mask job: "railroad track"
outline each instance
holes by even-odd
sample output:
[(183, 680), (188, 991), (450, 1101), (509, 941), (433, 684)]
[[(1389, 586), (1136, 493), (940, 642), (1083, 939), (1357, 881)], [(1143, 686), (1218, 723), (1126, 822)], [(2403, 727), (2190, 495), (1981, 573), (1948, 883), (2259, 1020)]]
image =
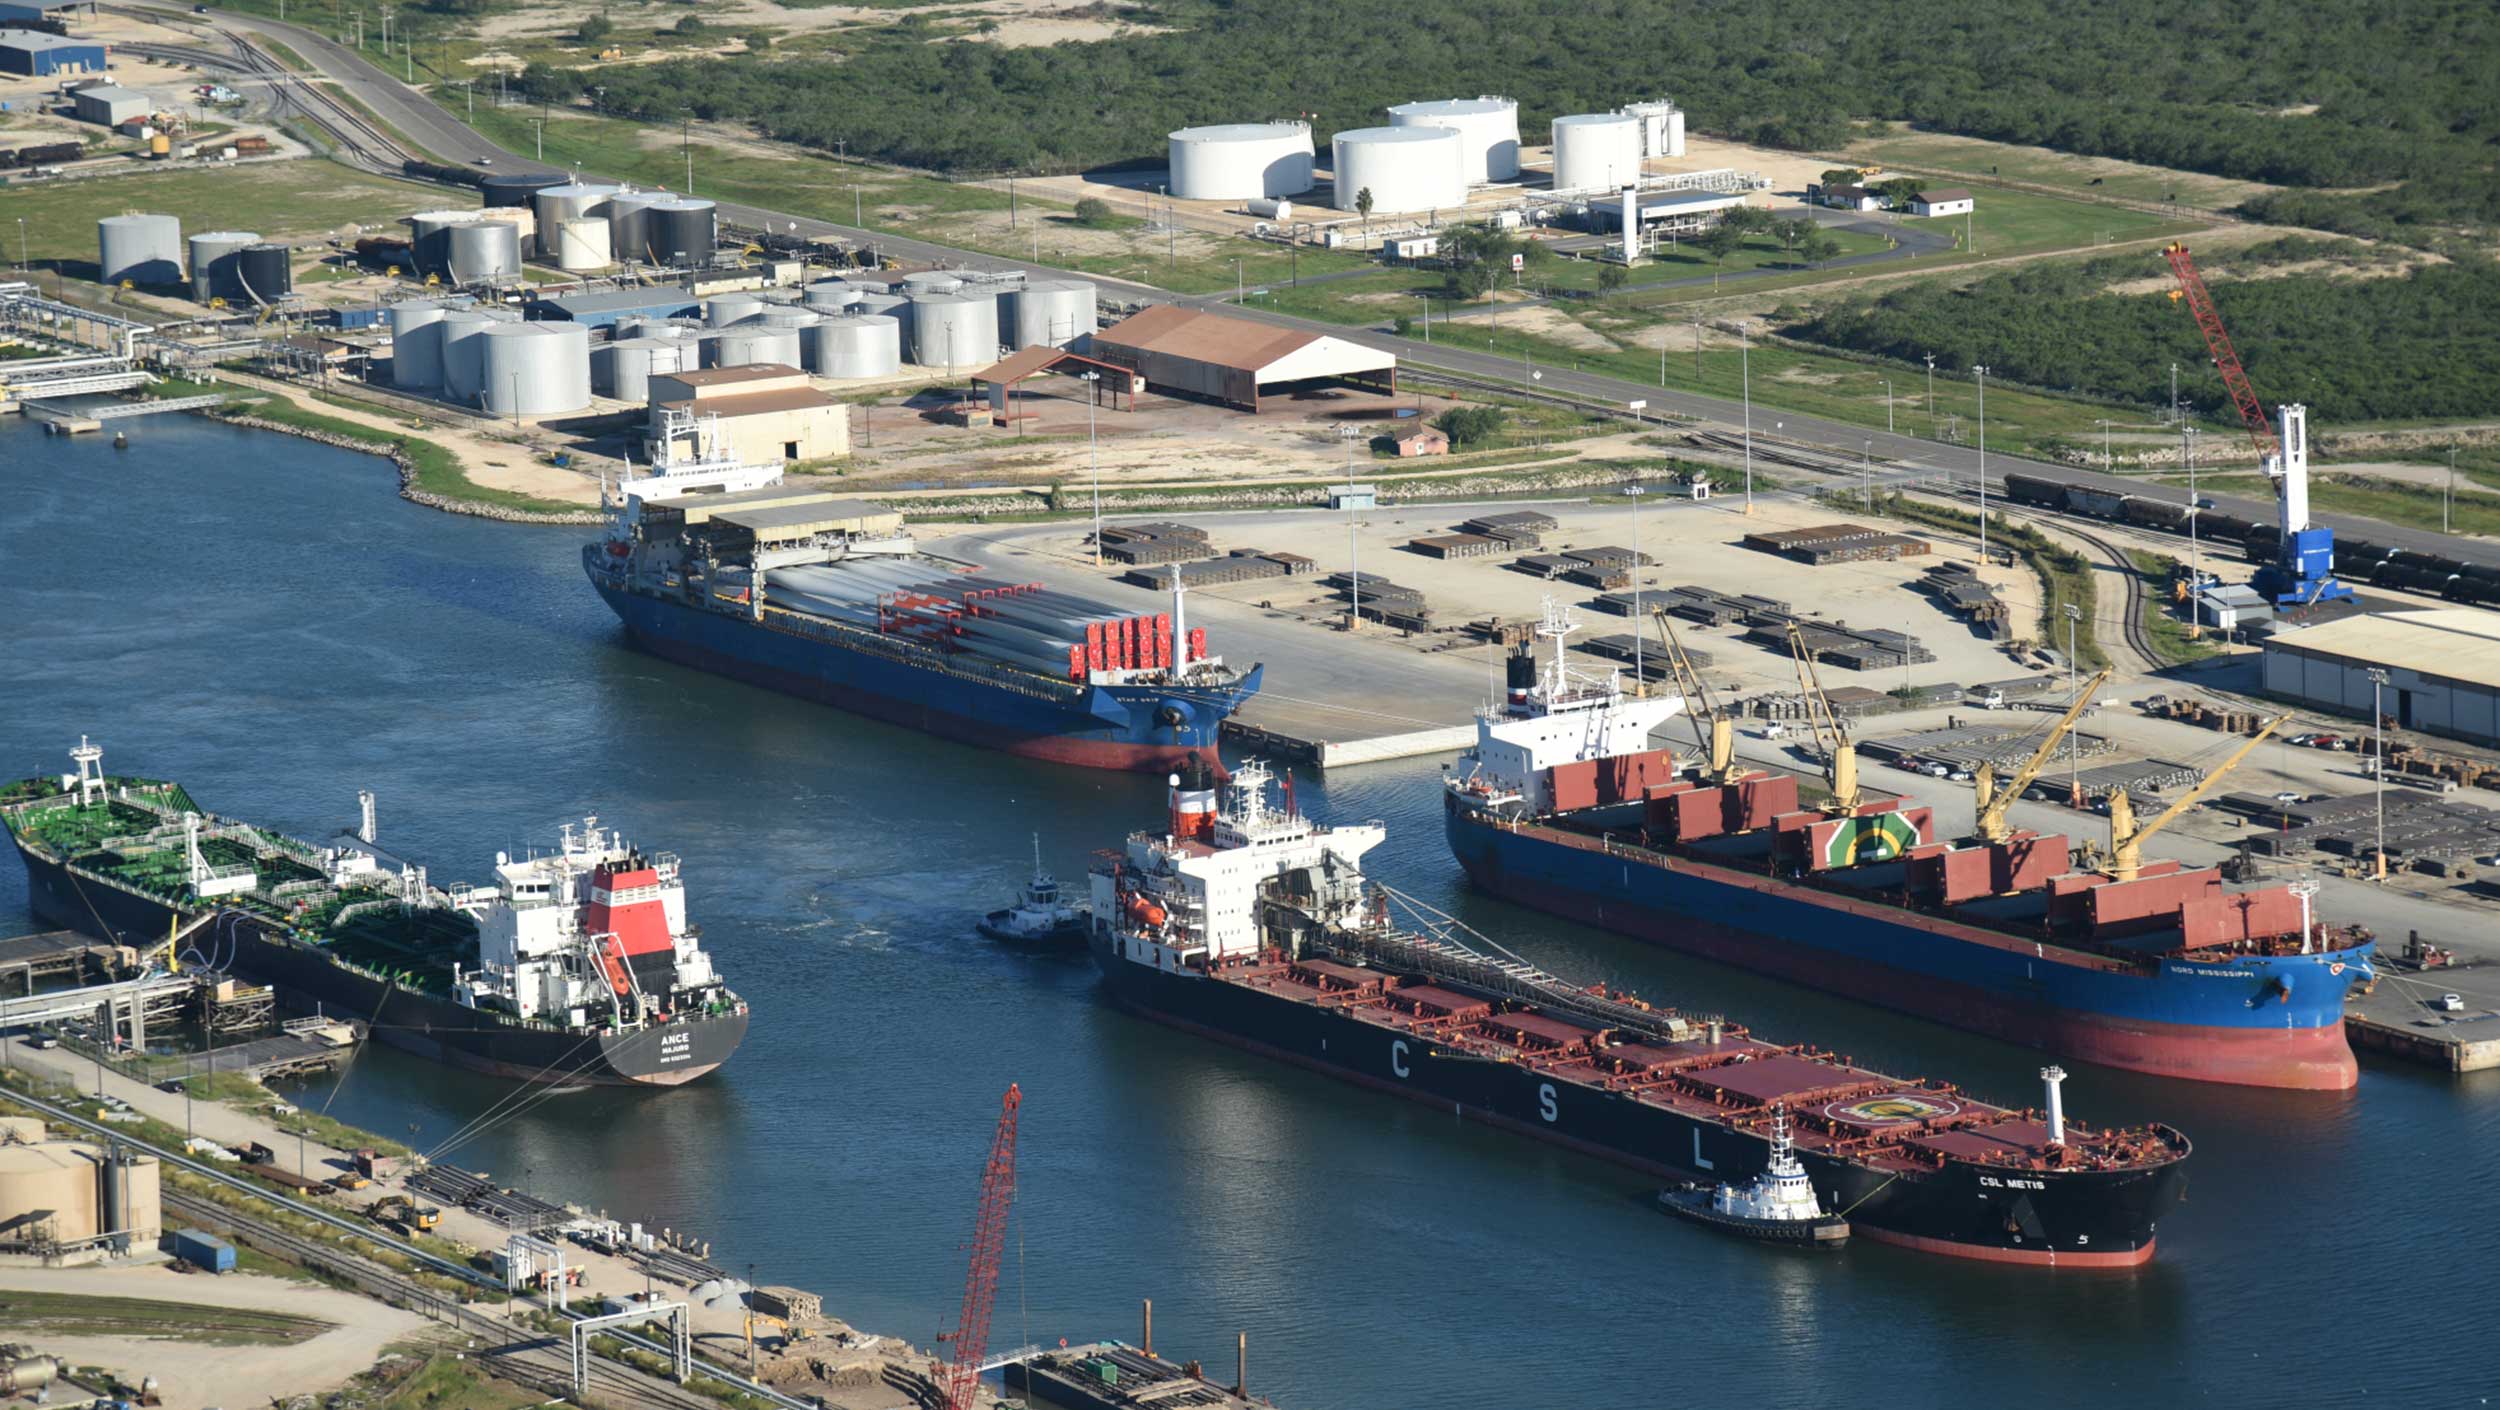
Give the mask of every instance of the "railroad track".
[[(1990, 497), (1989, 509), (2008, 518), (2054, 523), (2056, 528), (2088, 545), (2112, 565), (2124, 587), (2125, 601), (2119, 625), (2124, 646), (2138, 657), (2145, 671), (2156, 672), (2172, 664), (2158, 649), (2145, 619), (2148, 592), (2139, 569), (2124, 548), (2083, 525), (2097, 522), (2080, 516), (2027, 504), (1998, 495)], [(1949, 492), (1956, 497), (1976, 502), (1976, 491), (1956, 488)]]
[(224, 47), (141, 44), (119, 46), (124, 53), (223, 71), (261, 82), (268, 90), (272, 107), (280, 117), (292, 115), (329, 137), (347, 162), (378, 174), (400, 175), (402, 163), (412, 156), (397, 140), (340, 98), (276, 60), (238, 32), (190, 24), (187, 17), (156, 11), (109, 6), (101, 7), (114, 14), (151, 23), (197, 28), (203, 39), (221, 39)]

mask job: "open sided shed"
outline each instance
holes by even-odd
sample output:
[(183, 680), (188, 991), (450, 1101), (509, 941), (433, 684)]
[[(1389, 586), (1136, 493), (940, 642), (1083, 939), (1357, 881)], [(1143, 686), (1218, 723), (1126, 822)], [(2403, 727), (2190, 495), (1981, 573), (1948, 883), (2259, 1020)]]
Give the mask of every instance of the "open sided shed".
[(1247, 319), (1171, 305), (1157, 305), (1093, 335), (1090, 351), (1095, 357), (1136, 370), (1153, 390), (1200, 396), (1257, 413), (1263, 393), (1292, 385), (1339, 383), (1395, 394), (1396, 355), (1331, 336), (1280, 328)]
[(1005, 424), (1012, 419), (1011, 400), (1015, 386), (1047, 371), (1090, 380), (1089, 394), (1099, 405), (1107, 391), (1111, 407), (1117, 410), (1119, 395), (1125, 390), (1129, 399), (1128, 410), (1134, 412), (1136, 395), (1143, 385), (1143, 378), (1129, 367), (1095, 357), (1050, 346), (1031, 346), (1020, 350), (972, 376), (974, 388), (987, 387), (987, 397), (996, 423)]

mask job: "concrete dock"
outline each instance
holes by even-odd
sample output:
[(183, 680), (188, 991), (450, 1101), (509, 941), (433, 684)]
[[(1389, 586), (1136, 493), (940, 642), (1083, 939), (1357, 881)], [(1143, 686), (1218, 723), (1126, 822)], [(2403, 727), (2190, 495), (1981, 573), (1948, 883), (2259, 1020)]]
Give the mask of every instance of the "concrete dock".
[[(2416, 971), (2382, 955), (2378, 962), (2379, 977), (2370, 994), (2356, 996), (2347, 1003), (2346, 1033), (2356, 1052), (2389, 1056), (2459, 1074), (2500, 1067), (2500, 965), (2471, 962)], [(2463, 1008), (2450, 1011), (2444, 1000), (2455, 994)]]
[(1201, 1375), (1195, 1363), (1177, 1364), (1141, 1349), (1115, 1341), (1047, 1352), (1022, 1362), (1009, 1363), (1003, 1370), (1006, 1389), (1044, 1404), (1083, 1410), (1251, 1410), (1268, 1402), (1252, 1400)]

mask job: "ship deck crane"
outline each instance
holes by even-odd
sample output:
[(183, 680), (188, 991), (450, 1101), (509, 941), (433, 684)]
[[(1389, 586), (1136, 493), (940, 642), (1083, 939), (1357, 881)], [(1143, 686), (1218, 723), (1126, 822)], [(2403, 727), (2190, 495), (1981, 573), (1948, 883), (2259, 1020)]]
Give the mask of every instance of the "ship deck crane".
[(2153, 818), (2139, 825), (2134, 818), (2130, 796), (2122, 786), (2109, 795), (2110, 857), (2108, 873), (2113, 881), (2123, 882), (2137, 879), (2141, 872), (2143, 843), (2207, 794), (2252, 751), (2291, 717), (2284, 715), (2274, 717), (2207, 774), (2205, 778)]
[(1788, 641), (1806, 703), (1808, 722), (1826, 759), (1825, 780), (1832, 796), (1826, 807), (1833, 812), (1853, 812), (1860, 803), (1854, 748), (1819, 682), (1812, 655), (1805, 645), (1800, 627), (1793, 619), (1787, 626)]
[(1975, 772), (1974, 781), (1976, 811), (1974, 829), (1979, 838), (1992, 844), (2009, 840), (2012, 831), (2007, 816), (2013, 802), (2029, 787), (2101, 688), (2111, 679), (2112, 671), (2105, 667), (2085, 684), (2064, 714), (2054, 723), (2030, 759), (2010, 777), (2002, 788), (1996, 787), (1993, 762), (1982, 762)]
[(941, 1367), (943, 1402), (948, 1410), (971, 1410), (978, 1394), (1007, 1221), (1014, 1194), (1016, 1144), (1021, 1088), (1012, 1084), (1006, 1091), (984, 1174), (962, 1305), (953, 1335), (953, 1357)]
[(1653, 605), (1649, 611), (1660, 627), (1666, 646), (1671, 675), (1687, 703), (1687, 713), (1694, 723), (1696, 737), (1706, 756), (1705, 772), (1710, 783), (1722, 786), (1730, 782), (1737, 771), (1734, 761), (1734, 722), (1719, 706), (1697, 669), (1693, 667), (1665, 609)]

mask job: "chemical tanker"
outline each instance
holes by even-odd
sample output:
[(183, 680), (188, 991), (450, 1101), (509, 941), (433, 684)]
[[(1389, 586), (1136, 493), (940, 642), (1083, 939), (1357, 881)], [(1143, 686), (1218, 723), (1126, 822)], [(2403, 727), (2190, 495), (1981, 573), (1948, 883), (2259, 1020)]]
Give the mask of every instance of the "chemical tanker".
[[(2189, 1141), (2172, 1127), (2091, 1131), (2064, 1119), (2058, 1068), (2046, 1068), (2043, 1111), (2012, 1111), (1977, 1101), (1948, 1084), (1888, 1076), (1811, 1047), (1773, 1042), (1718, 1019), (1683, 1015), (1621, 993), (1567, 984), (1362, 874), (1359, 860), (1385, 837), (1380, 824), (1326, 827), (1270, 800), (1266, 770), (1247, 763), (1218, 796), (1210, 773), (1192, 764), (1174, 778), (1168, 824), (1134, 836), (1092, 869), (1092, 949), (1110, 995), (1120, 1006), (1188, 1031), (1659, 1175), (1741, 1184), (1769, 1169), (1784, 1127), (1817, 1197), (1862, 1236), (1932, 1252), (2046, 1268), (2128, 1268), (2153, 1256), (2158, 1224), (2182, 1199)], [(1393, 903), (1413, 919), (1392, 923)]]
[[(1721, 719), (1708, 766), (1679, 773), (1671, 753), (1649, 748), (1650, 732), (1685, 708), (1680, 697), (1628, 699), (1615, 680), (1580, 676), (1562, 661), (1569, 620), (1550, 605), (1538, 633), (1553, 654), (1540, 664), (1533, 645), (1511, 659), (1507, 700), (1480, 713), (1477, 746), (1445, 782), (1446, 839), (1473, 884), (1490, 894), (1666, 946), (2076, 1059), (2183, 1079), (2338, 1091), (2358, 1081), (2342, 1017), (2345, 990), (2371, 972), (2368, 933), (2313, 924), (2307, 889), (2292, 885), (2227, 892), (2216, 869), (2127, 861), (2088, 871), (2075, 865), (2067, 837), (1997, 827), (1955, 844), (1936, 839), (1930, 810), (1903, 799), (1801, 809), (1796, 778), (1736, 769)], [(1980, 798), (1982, 818), (2001, 819), (2011, 790)], [(2123, 798), (2113, 801), (2113, 842), (2131, 812)]]
[(820, 492), (768, 486), (731, 492), (621, 501), (604, 540), (584, 546), (584, 565), (592, 583), (638, 644), (664, 658), (940, 736), (1054, 762), (1109, 769), (1166, 771), (1194, 751), (1214, 758), (1219, 726), (1259, 689), (1261, 669), (1233, 670), (1208, 650), (1205, 632), (1188, 626), (1176, 573), (1169, 612), (1142, 614), (918, 554), (897, 513)]
[(687, 917), (678, 857), (643, 854), (589, 818), (549, 855), (497, 858), (494, 887), (433, 887), (422, 868), (377, 845), (372, 794), (365, 793), (360, 827), (317, 845), (206, 812), (176, 783), (103, 775), (100, 749), (81, 739), (74, 774), (28, 780), (0, 789), (0, 817), (28, 870), (32, 908), (46, 922), (145, 950), (185, 943), (218, 966), (275, 986), (292, 1003), (368, 1019), (377, 1038), (423, 1056), (494, 1075), (561, 1085), (679, 1085), (712, 1071), (738, 1048), (748, 1025), (748, 1006), (720, 980)]

